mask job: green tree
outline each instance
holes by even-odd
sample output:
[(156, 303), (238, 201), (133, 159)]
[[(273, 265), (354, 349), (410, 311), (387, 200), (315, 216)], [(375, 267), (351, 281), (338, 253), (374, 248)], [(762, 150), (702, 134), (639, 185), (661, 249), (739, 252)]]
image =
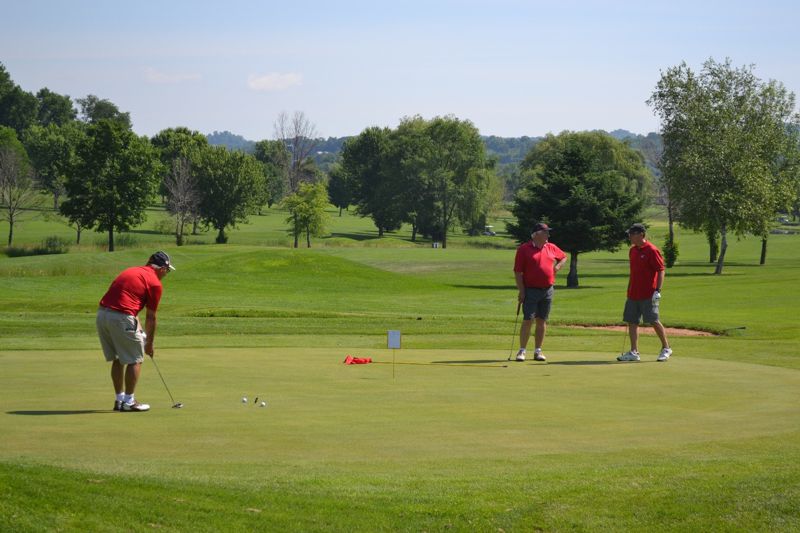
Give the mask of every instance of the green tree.
[(151, 138), (151, 142), (158, 152), (163, 171), (162, 181), (159, 187), (159, 194), (167, 201), (170, 188), (166, 181), (173, 176), (174, 166), (178, 160), (186, 160), (191, 161), (203, 149), (209, 146), (206, 136), (196, 131), (183, 127), (164, 129)]
[(299, 234), (305, 232), (307, 247), (311, 247), (310, 236), (320, 236), (324, 234), (326, 227), (327, 215), (325, 210), (328, 206), (328, 192), (324, 182), (300, 183), (297, 192), (285, 197), (281, 204), (290, 212), (286, 220), (290, 225), (290, 230), (294, 238), (294, 247), (298, 248)]
[(271, 141), (269, 140), (263, 140), (256, 143), (254, 153), (255, 158), (261, 162), (264, 167), (265, 183), (265, 188), (264, 192), (265, 200), (261, 205), (265, 202), (270, 209), (274, 204), (280, 201), (287, 189), (289, 169), (291, 164), (291, 155), (284, 142), (280, 140)]
[(729, 59), (720, 64), (709, 58), (697, 74), (684, 63), (664, 71), (648, 102), (660, 117), (665, 149), (662, 162), (680, 225), (698, 231), (706, 231), (710, 237), (720, 235), (720, 247), (714, 274), (722, 274), (729, 233), (740, 235), (749, 233), (765, 237), (778, 210), (788, 209), (795, 196), (797, 177), (797, 128), (800, 121), (794, 111), (795, 97), (778, 81), (763, 82), (753, 75), (753, 66), (734, 68)]
[(69, 96), (59, 94), (51, 91), (47, 88), (42, 88), (37, 92), (36, 97), (38, 101), (38, 123), (43, 126), (47, 126), (51, 124), (62, 126), (74, 121), (77, 117), (77, 113)]
[(17, 138), (16, 133), (12, 128), (0, 126), (0, 210), (2, 210), (3, 218), (9, 223), (9, 230), (7, 244), (11, 247), (13, 240), (15, 227), (25, 215), (31, 213), (33, 209), (39, 206), (39, 196), (34, 179), (34, 174), (24, 147)]
[(108, 232), (108, 251), (114, 251), (114, 232), (125, 231), (145, 220), (145, 209), (155, 194), (161, 170), (155, 150), (146, 138), (137, 136), (120, 122), (102, 119), (87, 127), (86, 136), (77, 147), (78, 163), (73, 174), (69, 176), (65, 185), (68, 199), (61, 204), (60, 210), (72, 223), (84, 228), (94, 228), (99, 232)]
[(117, 106), (109, 100), (100, 98), (91, 94), (83, 98), (76, 99), (80, 109), (80, 118), (85, 122), (90, 123), (95, 123), (101, 120), (109, 120), (118, 122), (126, 129), (131, 129), (131, 121), (129, 112), (121, 112)]
[(340, 218), (343, 210), (348, 208), (354, 201), (353, 185), (348, 175), (344, 170), (340, 163), (336, 163), (331, 168), (329, 172), (328, 189), (330, 203), (339, 209)]
[(85, 130), (80, 123), (74, 121), (58, 125), (53, 121), (45, 126), (33, 125), (23, 133), (23, 142), (38, 176), (40, 187), (52, 194), (54, 210), (58, 210), (60, 199), (65, 191), (65, 185), (68, 176), (73, 170), (78, 162), (76, 154), (77, 147), (85, 135)]
[(431, 141), (432, 148), (426, 166), (427, 179), (431, 185), (432, 199), (437, 208), (438, 224), (442, 238), (442, 247), (447, 248), (447, 233), (452, 226), (459, 211), (465, 213), (469, 211), (467, 204), (477, 205), (473, 193), (477, 190), (482, 190), (484, 195), (488, 189), (488, 173), (479, 171), (486, 170), (485, 147), (477, 129), (470, 121), (462, 121), (453, 117), (436, 117), (429, 122), (426, 129)]
[(387, 128), (370, 127), (361, 132), (358, 136), (349, 139), (344, 143), (342, 153), (342, 168), (354, 185), (356, 209), (361, 216), (369, 216), (373, 221), (381, 238), (386, 231), (399, 230), (406, 213), (397, 198), (403, 193), (399, 183), (391, 178), (388, 168), (389, 154), (392, 132)]
[(226, 229), (246, 220), (257, 208), (257, 192), (263, 185), (263, 167), (253, 156), (239, 152), (232, 152), (223, 147), (210, 147), (201, 150), (193, 168), (198, 181), (198, 188), (201, 192), (199, 211), (202, 220), (217, 230), (216, 243), (223, 244), (227, 242)]
[(21, 89), (11, 78), (4, 65), (0, 62), (0, 126), (5, 126), (13, 128), (19, 137), (25, 129), (36, 123), (39, 103), (35, 96)]
[(536, 221), (545, 221), (554, 227), (553, 242), (570, 254), (570, 270), (567, 280), (567, 287), (579, 287), (578, 266), (578, 254), (598, 250), (616, 251), (624, 240), (625, 229), (638, 218), (647, 196), (651, 179), (640, 152), (602, 132), (563, 132), (557, 136), (549, 135), (529, 152), (521, 166), (526, 175), (526, 183), (517, 195), (511, 211), (516, 221), (507, 224), (507, 230), (521, 242), (529, 239), (532, 226)]

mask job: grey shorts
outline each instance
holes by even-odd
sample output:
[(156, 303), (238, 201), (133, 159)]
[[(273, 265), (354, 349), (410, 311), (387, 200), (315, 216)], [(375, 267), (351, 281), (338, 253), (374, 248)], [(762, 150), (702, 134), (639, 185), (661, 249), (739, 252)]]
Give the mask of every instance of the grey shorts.
[(106, 308), (100, 307), (97, 312), (96, 325), (100, 342), (106, 361), (110, 362), (118, 359), (123, 365), (141, 363), (144, 358), (144, 346), (145, 342), (136, 317)]
[(657, 302), (654, 306), (651, 299), (637, 300), (627, 299), (625, 305), (623, 315), (623, 321), (630, 324), (639, 324), (641, 320), (645, 324), (651, 324), (659, 321), (659, 306)]
[(524, 320), (530, 320), (535, 317), (546, 321), (549, 317), (554, 291), (554, 286), (546, 289), (542, 289), (529, 287), (525, 289), (525, 300), (523, 306), (523, 316)]

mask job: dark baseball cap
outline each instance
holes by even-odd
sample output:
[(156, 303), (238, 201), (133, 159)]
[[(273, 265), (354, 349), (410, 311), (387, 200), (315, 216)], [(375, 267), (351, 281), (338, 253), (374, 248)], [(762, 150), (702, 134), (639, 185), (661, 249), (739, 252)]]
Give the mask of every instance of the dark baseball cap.
[(640, 223), (635, 223), (630, 226), (626, 233), (629, 234), (644, 234), (646, 233), (646, 229), (644, 225)]
[(167, 253), (162, 251), (158, 251), (153, 254), (149, 257), (148, 263), (159, 267), (167, 267), (170, 271), (174, 271), (175, 267), (171, 264), (171, 260)]
[(532, 231), (531, 229), (531, 234), (535, 233), (539, 231), (544, 230), (549, 232), (553, 230), (553, 228), (544, 223), (538, 223), (534, 225)]

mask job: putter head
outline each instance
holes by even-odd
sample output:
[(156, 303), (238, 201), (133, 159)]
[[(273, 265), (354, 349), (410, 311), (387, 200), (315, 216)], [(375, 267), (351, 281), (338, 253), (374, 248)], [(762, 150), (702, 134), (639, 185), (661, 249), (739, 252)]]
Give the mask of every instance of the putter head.
[(172, 408), (176, 408), (178, 409), (183, 407), (183, 403), (178, 402), (173, 405)]

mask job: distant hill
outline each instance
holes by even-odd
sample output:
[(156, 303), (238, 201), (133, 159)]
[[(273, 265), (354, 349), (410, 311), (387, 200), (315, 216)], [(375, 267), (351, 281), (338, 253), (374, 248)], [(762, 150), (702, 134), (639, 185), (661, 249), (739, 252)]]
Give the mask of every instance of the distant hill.
[[(515, 166), (520, 163), (531, 148), (544, 137), (514, 137), (482, 136), (488, 155), (497, 158), (498, 164), (501, 169)], [(657, 174), (653, 153), (659, 153), (663, 146), (660, 135), (656, 133), (650, 133), (645, 136), (622, 129), (617, 129), (607, 133), (617, 139), (628, 142), (631, 146), (644, 154), (649, 167)], [(351, 137), (338, 137), (318, 138), (314, 158), (321, 169), (326, 170), (337, 158), (345, 141)], [(232, 150), (239, 150), (248, 153), (254, 153), (255, 142), (227, 131), (220, 132), (216, 131), (206, 136), (210, 145), (224, 146)]]
[(236, 135), (228, 131), (219, 132), (215, 130), (213, 133), (206, 136), (207, 139), (210, 145), (217, 146), (224, 146), (231, 150), (242, 151), (248, 153), (253, 153), (255, 149), (255, 141), (250, 141), (239, 135)]

